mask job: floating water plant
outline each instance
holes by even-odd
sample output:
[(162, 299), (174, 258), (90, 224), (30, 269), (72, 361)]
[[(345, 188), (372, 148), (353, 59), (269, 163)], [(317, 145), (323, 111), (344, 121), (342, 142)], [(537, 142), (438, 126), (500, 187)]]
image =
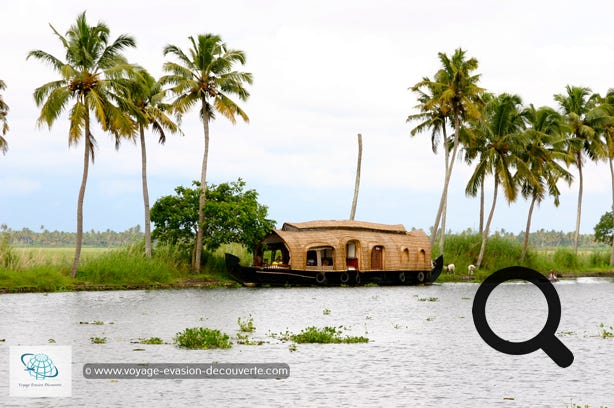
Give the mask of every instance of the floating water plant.
[(326, 307), (323, 311), (323, 315), (329, 315), (331, 314), (331, 310), (327, 308)]
[(187, 328), (183, 331), (178, 333), (174, 339), (175, 343), (180, 347), (191, 349), (231, 348), (232, 344), (228, 335), (217, 330), (204, 327), (198, 327), (196, 328)]
[(107, 338), (105, 337), (91, 337), (90, 339), (91, 343), (96, 344), (104, 344), (107, 342)]
[(144, 339), (140, 339), (135, 343), (142, 344), (157, 345), (164, 344), (164, 342), (161, 338), (157, 337), (152, 337)]
[(614, 338), (614, 329), (612, 326), (606, 327), (602, 322), (599, 327), (600, 327), (600, 336), (605, 339), (606, 338)]
[(255, 331), (256, 328), (254, 324), (252, 315), (250, 314), (248, 318), (244, 319), (240, 317), (238, 317), (237, 321), (241, 332), (245, 332), (247, 333)]
[(434, 302), (438, 301), (440, 300), (436, 297), (430, 297), (428, 298), (418, 298), (418, 301), (427, 302), (425, 301)]
[(247, 334), (243, 334), (239, 333), (237, 335), (237, 343), (243, 345), (261, 345), (265, 343), (265, 341), (261, 340), (251, 340)]
[(297, 343), (316, 343), (320, 344), (337, 343), (365, 343), (369, 341), (368, 338), (361, 336), (340, 336), (343, 332), (343, 327), (332, 327), (328, 326), (321, 328), (311, 326), (304, 329), (298, 334), (292, 334), (287, 331), (276, 336), (275, 337), (283, 341), (291, 340)]

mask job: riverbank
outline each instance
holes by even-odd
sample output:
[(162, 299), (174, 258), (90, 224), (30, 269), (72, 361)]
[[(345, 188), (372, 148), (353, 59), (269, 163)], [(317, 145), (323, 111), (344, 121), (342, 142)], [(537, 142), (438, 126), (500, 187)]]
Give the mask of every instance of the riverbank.
[[(190, 271), (190, 255), (180, 248), (172, 247), (156, 247), (151, 258), (143, 257), (143, 245), (137, 244), (123, 248), (84, 248), (80, 266), (76, 278), (70, 278), (69, 269), (73, 252), (73, 248), (15, 248), (5, 245), (0, 247), (0, 293), (130, 290), (236, 287), (240, 286), (227, 274), (224, 256), (225, 251), (240, 256), (242, 264), (251, 263), (251, 255), (240, 245), (227, 245), (212, 253), (207, 252), (203, 256), (202, 275), (193, 275)], [(614, 277), (614, 268), (608, 265), (609, 259), (607, 251), (582, 251), (575, 255), (570, 248), (562, 247), (546, 251), (529, 250), (524, 263), (519, 262), (521, 250), (520, 244), (504, 239), (493, 237), (487, 246), (485, 260), (481, 268), (472, 275), (467, 274), (467, 267), (477, 255), (479, 248), (479, 237), (458, 235), (449, 237), (446, 242), (445, 265), (452, 263), (456, 265), (455, 273), (444, 271), (436, 282), (481, 282), (494, 271), (509, 266), (521, 264), (545, 274), (554, 269), (559, 278), (596, 277)]]
[[(172, 282), (162, 282), (120, 283), (94, 283), (81, 280), (77, 278), (70, 280), (66, 277), (59, 277), (53, 281), (48, 274), (45, 280), (24, 284), (8, 285), (2, 284), (3, 274), (0, 270), (0, 294), (15, 293), (32, 293), (94, 291), (133, 290), (155, 290), (200, 288), (204, 289), (217, 288), (234, 288), (242, 286), (228, 276), (216, 275), (192, 275), (180, 278)], [(453, 274), (443, 273), (435, 283), (453, 283), (457, 282), (472, 283), (480, 283), (491, 273), (477, 273), (473, 275)], [(562, 280), (589, 277), (610, 278), (614, 280), (614, 270), (612, 271), (590, 272), (560, 273), (556, 275)]]

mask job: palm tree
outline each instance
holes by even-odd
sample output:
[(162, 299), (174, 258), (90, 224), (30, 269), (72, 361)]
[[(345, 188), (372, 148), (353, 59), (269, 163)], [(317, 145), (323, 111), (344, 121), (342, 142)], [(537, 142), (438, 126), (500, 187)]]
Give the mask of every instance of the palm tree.
[[(479, 118), (480, 114), (481, 96), (483, 89), (477, 86), (480, 75), (472, 73), (478, 68), (478, 61), (474, 58), (466, 59), (466, 52), (460, 48), (455, 50), (454, 54), (450, 57), (444, 53), (438, 54), (442, 67), (435, 75), (433, 80), (425, 77), (410, 89), (419, 95), (419, 107), (426, 119), (430, 114), (433, 122), (425, 127), (445, 129), (446, 124), (443, 117), (449, 121), (454, 130), (454, 136), (452, 140), (452, 152), (447, 166), (442, 193), (431, 236), (431, 247), (435, 241), (447, 202), (448, 188), (461, 137), (461, 130), (468, 120)], [(446, 146), (446, 139), (444, 135), (444, 146)]]
[(141, 68), (135, 71), (132, 76), (124, 81), (121, 90), (122, 97), (120, 101), (123, 108), (130, 113), (138, 129), (141, 151), (141, 173), (145, 221), (145, 256), (151, 257), (152, 246), (151, 241), (151, 222), (149, 196), (147, 178), (147, 158), (145, 136), (145, 128), (151, 128), (159, 137), (159, 143), (164, 144), (166, 140), (165, 130), (175, 133), (179, 130), (178, 125), (166, 114), (170, 106), (164, 102), (165, 94), (160, 81), (156, 81), (146, 70)]
[[(483, 259), (491, 222), (493, 218), (499, 187), (503, 187), (503, 192), (509, 203), (515, 201), (517, 194), (517, 184), (511, 171), (525, 166), (519, 159), (519, 145), (524, 125), (521, 106), (523, 101), (516, 95), (502, 94), (498, 96), (485, 98), (487, 102), (484, 108), (483, 118), (476, 125), (474, 131), (476, 136), (475, 145), (482, 146), (477, 156), (478, 162), (472, 175), (466, 187), (466, 194), (473, 196), (477, 195), (478, 188), (483, 184), (487, 175), (492, 174), (494, 181), (493, 201), (489, 213), (482, 235), (482, 242), (476, 265), (479, 269)], [(528, 172), (527, 168), (522, 171)]]
[[(595, 111), (593, 116), (591, 117), (597, 124), (599, 132), (602, 137), (599, 152), (602, 156), (608, 160), (611, 178), (612, 200), (612, 209), (613, 223), (614, 221), (614, 89), (609, 89), (606, 96)], [(612, 243), (610, 258), (610, 265), (614, 267), (614, 239)]]
[(111, 43), (109, 37), (110, 31), (107, 25), (101, 22), (96, 25), (89, 25), (84, 11), (63, 37), (52, 25), (52, 32), (57, 36), (65, 50), (65, 61), (41, 50), (29, 51), (28, 56), (49, 64), (59, 75), (58, 79), (38, 87), (34, 92), (35, 103), (42, 109), (37, 121), (39, 126), (46, 124), (49, 128), (72, 103), (69, 114), (69, 144), (76, 144), (84, 138), (83, 174), (77, 202), (77, 232), (75, 253), (70, 276), (75, 277), (80, 258), (83, 235), (83, 203), (87, 181), (90, 161), (94, 161), (95, 138), (91, 131), (91, 115), (93, 114), (103, 130), (111, 132), (117, 136), (130, 134), (134, 132), (133, 124), (129, 117), (113, 103), (117, 100), (115, 89), (119, 79), (130, 67), (121, 53), (126, 48), (135, 46), (135, 40), (127, 35), (121, 35)]
[[(444, 174), (447, 175), (450, 161), (450, 146), (452, 142), (447, 134), (447, 127), (448, 117), (444, 112), (444, 107), (437, 103), (436, 96), (440, 93), (438, 84), (425, 77), (420, 83), (422, 86), (417, 85), (409, 89), (418, 95), (417, 98), (419, 104), (414, 107), (419, 109), (420, 113), (409, 115), (406, 120), (407, 123), (416, 122), (420, 122), (409, 132), (412, 137), (419, 133), (430, 130), (431, 138), (431, 145), (433, 153), (437, 154), (440, 138), (444, 139), (442, 143), (444, 150)], [(445, 203), (441, 216), (441, 229), (444, 233), (440, 233), (440, 247), (443, 251), (445, 236), (445, 226), (447, 207), (447, 203)]]
[(595, 148), (595, 136), (596, 134), (594, 126), (589, 119), (591, 113), (596, 107), (598, 95), (592, 93), (591, 89), (586, 87), (579, 87), (567, 85), (565, 89), (565, 94), (558, 94), (554, 95), (554, 99), (559, 105), (562, 113), (567, 121), (569, 136), (569, 150), (575, 157), (575, 164), (578, 170), (579, 187), (578, 196), (576, 222), (576, 227), (574, 237), (574, 250), (577, 254), (581, 217), (583, 186), (583, 151), (592, 161), (597, 159)]
[[(0, 95), (0, 150), (4, 155), (8, 149), (8, 145), (6, 140), (4, 137), (8, 132), (9, 128), (7, 120), (7, 116), (9, 109), (8, 105), (5, 102), (1, 94)], [(0, 91), (6, 90), (6, 85), (4, 81), (0, 80)]]
[(524, 116), (529, 127), (525, 131), (524, 145), (520, 150), (519, 159), (528, 166), (520, 168), (529, 171), (524, 175), (520, 170), (517, 175), (523, 197), (531, 200), (527, 220), (521, 258), (521, 263), (525, 260), (529, 237), (532, 216), (535, 204), (539, 204), (543, 201), (547, 194), (553, 197), (555, 206), (558, 206), (560, 193), (557, 184), (561, 178), (570, 185), (574, 177), (559, 163), (563, 162), (569, 164), (573, 159), (566, 148), (566, 141), (564, 137), (564, 127), (562, 118), (553, 108), (543, 106), (538, 109), (531, 105), (524, 111)]
[(248, 116), (230, 96), (235, 96), (245, 102), (250, 95), (244, 84), (252, 84), (252, 74), (233, 70), (234, 65), (238, 63), (244, 66), (246, 59), (244, 52), (239, 50), (229, 49), (219, 36), (211, 34), (201, 34), (196, 37), (189, 37), (191, 47), (187, 55), (176, 45), (167, 45), (164, 49), (164, 55), (173, 55), (179, 62), (165, 62), (162, 69), (169, 74), (160, 79), (163, 83), (172, 85), (170, 90), (177, 96), (172, 103), (174, 108), (179, 114), (183, 114), (196, 105), (200, 105), (200, 117), (203, 123), (204, 137), (204, 151), (201, 170), (200, 185), (199, 216), (198, 227), (193, 262), (193, 273), (200, 273), (204, 220), (204, 209), (206, 196), (207, 168), (209, 145), (209, 125), (216, 112), (220, 113), (235, 124), (237, 115), (245, 122), (249, 121)]

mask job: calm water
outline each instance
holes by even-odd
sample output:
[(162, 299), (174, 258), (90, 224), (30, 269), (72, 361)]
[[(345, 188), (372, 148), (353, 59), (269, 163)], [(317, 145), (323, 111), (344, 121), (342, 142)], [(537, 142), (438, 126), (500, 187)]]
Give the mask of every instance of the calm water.
[[(610, 280), (586, 278), (555, 283), (563, 307), (558, 336), (576, 356), (571, 368), (561, 369), (540, 350), (529, 355), (511, 356), (499, 353), (485, 344), (474, 329), (471, 308), (477, 284), (444, 284), (425, 287), (314, 288), (179, 290), (0, 295), (0, 339), (7, 339), (0, 346), (0, 407), (40, 406), (108, 406), (309, 407), (335, 407), (374, 406), (397, 407), (491, 406), (520, 407), (536, 406), (565, 407), (573, 403), (614, 407), (614, 339), (598, 338), (600, 322), (614, 327), (614, 284)], [(81, 373), (83, 364), (107, 362), (193, 363), (214, 361), (232, 363), (277, 362), (290, 364), (291, 378), (279, 380), (85, 380)], [(52, 337), (58, 345), (73, 345), (73, 398), (57, 399), (8, 398), (8, 354), (10, 345), (47, 344)], [(526, 340), (539, 332), (546, 320), (548, 305), (538, 289), (529, 283), (509, 283), (498, 286), (487, 303), (487, 317), (493, 329), (504, 338), (514, 341)], [(203, 326), (220, 329), (234, 336), (238, 331), (237, 318), (253, 315), (256, 331), (251, 337), (268, 341), (262, 346), (235, 345), (229, 350), (187, 351), (171, 345), (137, 345), (130, 342), (139, 338), (158, 337), (170, 342), (176, 333), (188, 327)], [(296, 351), (268, 336), (268, 332), (297, 331), (310, 326), (349, 326), (347, 334), (368, 336), (369, 344), (298, 345)], [(89, 337), (107, 337), (107, 344), (92, 345)], [(83, 325), (80, 321), (104, 321), (104, 325)]]

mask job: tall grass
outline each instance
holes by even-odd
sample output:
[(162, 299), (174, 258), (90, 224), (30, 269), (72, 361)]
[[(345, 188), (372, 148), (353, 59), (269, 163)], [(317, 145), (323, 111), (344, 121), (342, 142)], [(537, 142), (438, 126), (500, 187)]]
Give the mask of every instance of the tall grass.
[(151, 259), (144, 256), (144, 243), (139, 243), (123, 248), (110, 249), (92, 248), (84, 249), (84, 255), (75, 280), (68, 277), (73, 253), (71, 248), (36, 248), (28, 249), (9, 246), (8, 240), (5, 238), (0, 241), (0, 291), (48, 291), (69, 290), (78, 287), (82, 288), (90, 285), (116, 287), (145, 286), (153, 286), (171, 284), (190, 278), (202, 279), (213, 282), (227, 282), (231, 280), (226, 272), (225, 260), (223, 255), (226, 250), (245, 257), (249, 254), (239, 245), (222, 248), (215, 253), (203, 253), (204, 266), (202, 275), (190, 275), (190, 254), (181, 248), (170, 246), (155, 246)]
[[(524, 262), (521, 262), (522, 244), (509, 239), (497, 236), (493, 236), (488, 239), (481, 270), (477, 272), (478, 278), (484, 277), (489, 273), (508, 266), (521, 265), (535, 269), (541, 272), (547, 272), (552, 269), (558, 272), (566, 273), (600, 271), (609, 270), (609, 254), (605, 251), (586, 251), (575, 254), (571, 248), (563, 247), (557, 248), (554, 252), (542, 251), (537, 251), (529, 247)], [(478, 256), (482, 237), (478, 234), (447, 235), (444, 252), (445, 264), (455, 263), (457, 271), (466, 273), (468, 265), (475, 263)]]

